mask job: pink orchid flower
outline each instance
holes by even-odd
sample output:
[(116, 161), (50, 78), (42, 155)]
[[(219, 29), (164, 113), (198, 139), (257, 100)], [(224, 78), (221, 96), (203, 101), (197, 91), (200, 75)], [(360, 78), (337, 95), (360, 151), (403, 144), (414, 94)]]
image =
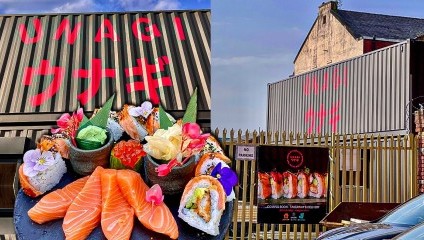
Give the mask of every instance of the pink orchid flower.
[[(71, 119), (71, 115), (69, 113), (66, 113), (62, 114), (60, 118), (57, 120), (57, 124), (59, 127), (60, 128), (66, 128), (69, 120)], [(59, 131), (59, 129), (54, 129), (57, 131)], [(56, 133), (58, 132), (53, 132)]]
[(182, 128), (182, 137), (183, 143), (181, 146), (181, 152), (185, 157), (181, 162), (176, 159), (171, 160), (168, 164), (163, 164), (156, 168), (155, 170), (160, 177), (168, 175), (172, 170), (176, 166), (181, 166), (185, 164), (190, 158), (192, 155), (196, 154), (202, 150), (205, 144), (207, 139), (210, 135), (209, 133), (205, 134), (202, 134), (200, 126), (196, 123), (185, 123)]
[(187, 137), (191, 139), (196, 139), (201, 138), (209, 134), (201, 134), (201, 130), (200, 126), (196, 123), (185, 123), (182, 128), (182, 132), (183, 136)]
[(58, 133), (62, 133), (69, 137), (74, 145), (75, 145), (75, 136), (78, 129), (79, 125), (83, 119), (84, 116), (82, 107), (81, 109), (80, 107), (77, 111), (72, 114), (72, 116), (68, 113), (66, 113), (62, 114), (60, 118), (57, 120), (57, 124), (59, 128), (55, 129), (51, 129), (51, 132), (54, 134)]
[(175, 159), (172, 160), (168, 162), (170, 163), (158, 165), (160, 166), (155, 169), (155, 170), (158, 174), (158, 176), (164, 176), (168, 175), (171, 171), (173, 167), (177, 166), (179, 164), (177, 160)]
[(195, 153), (201, 150), (205, 144), (207, 139), (210, 135), (209, 133), (205, 134), (202, 134), (200, 127), (197, 123), (185, 123), (182, 129), (182, 133), (184, 141), (189, 141), (189, 143), (186, 150), (190, 152)]
[(155, 184), (147, 191), (146, 192), (146, 201), (158, 206), (159, 205), (163, 203), (164, 197), (162, 193), (161, 187), (157, 184)]

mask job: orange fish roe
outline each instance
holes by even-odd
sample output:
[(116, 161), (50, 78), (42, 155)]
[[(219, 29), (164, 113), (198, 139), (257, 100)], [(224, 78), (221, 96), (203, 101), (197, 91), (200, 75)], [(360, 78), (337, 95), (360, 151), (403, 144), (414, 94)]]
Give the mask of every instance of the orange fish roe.
[(130, 168), (134, 168), (136, 164), (140, 159), (142, 157), (146, 155), (140, 142), (136, 140), (130, 140), (126, 141), (121, 141), (117, 143), (114, 147), (112, 151), (114, 157), (120, 160), (123, 165)]

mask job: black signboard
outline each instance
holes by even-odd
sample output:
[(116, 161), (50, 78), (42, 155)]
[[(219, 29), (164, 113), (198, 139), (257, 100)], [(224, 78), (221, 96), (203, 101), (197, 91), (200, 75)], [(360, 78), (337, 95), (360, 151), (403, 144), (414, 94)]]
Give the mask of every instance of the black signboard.
[(297, 147), (275, 146), (258, 146), (258, 153), (257, 175), (258, 179), (258, 192), (257, 196), (258, 210), (257, 219), (258, 223), (297, 224), (318, 224), (321, 219), (325, 217), (327, 210), (329, 152), (329, 148), (315, 147)]

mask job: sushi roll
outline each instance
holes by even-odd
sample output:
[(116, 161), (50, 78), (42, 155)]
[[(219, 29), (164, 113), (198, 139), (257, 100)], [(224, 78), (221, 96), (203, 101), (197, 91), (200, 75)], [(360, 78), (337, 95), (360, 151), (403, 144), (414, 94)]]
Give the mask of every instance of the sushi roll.
[(300, 172), (297, 176), (298, 183), (297, 184), (297, 196), (300, 198), (305, 198), (308, 196), (309, 190), (309, 179), (308, 174), (307, 174), (304, 172)]
[[(148, 134), (148, 135), (152, 136), (156, 130), (160, 128), (159, 115), (159, 108), (153, 108), (152, 111), (146, 118), (142, 117), (137, 117), (138, 122), (147, 130)], [(168, 115), (167, 113), (168, 117), (171, 117)]]
[(283, 197), (286, 198), (295, 198), (297, 195), (297, 176), (294, 174), (290, 172), (287, 171), (282, 174), (283, 176)]
[(23, 157), (24, 162), (19, 168), (19, 177), (20, 183), (25, 194), (31, 197), (36, 197), (43, 194), (51, 189), (58, 184), (60, 180), (67, 170), (66, 165), (62, 158), (60, 154), (49, 151), (41, 151), (39, 148), (34, 150), (30, 150), (25, 153)]
[(59, 153), (62, 158), (69, 159), (69, 145), (70, 143), (66, 136), (58, 133), (57, 134), (49, 135), (43, 135), (40, 139), (38, 144), (37, 142), (37, 148), (41, 150), (42, 151), (50, 151), (54, 153)]
[(107, 130), (111, 135), (113, 138), (115, 142), (119, 141), (122, 136), (124, 132), (124, 130), (122, 127), (119, 123), (119, 117), (118, 113), (114, 111), (110, 111), (109, 117), (107, 121), (107, 127), (106, 125)]
[[(195, 176), (206, 175), (210, 175), (212, 171), (218, 163), (221, 163), (221, 167), (226, 167), (230, 168), (229, 165), (224, 162), (225, 156), (219, 153), (206, 153), (201, 156), (199, 161), (197, 165), (196, 166), (195, 172)], [(235, 194), (234, 189), (229, 196), (228, 194), (226, 201), (228, 202), (231, 201), (235, 199)]]
[(270, 180), (272, 193), (271, 197), (274, 199), (277, 199), (281, 197), (283, 193), (283, 178), (281, 173), (274, 171), (273, 170), (270, 174), (271, 176)]
[(310, 188), (309, 193), (308, 195), (315, 198), (320, 198), (324, 196), (325, 190), (325, 183), (323, 175), (320, 174), (315, 172), (316, 173), (312, 173), (309, 177), (309, 182)]
[(221, 161), (222, 159), (225, 163), (230, 164), (231, 162), (230, 158), (229, 158), (226, 156), (225, 156), (224, 152), (216, 138), (211, 135), (207, 138), (207, 139), (204, 147), (200, 153), (202, 155), (206, 154), (207, 153), (217, 153), (221, 154)]
[(132, 108), (134, 108), (134, 106), (130, 106), (125, 104), (123, 108), (119, 113), (119, 123), (123, 129), (132, 139), (139, 140), (143, 140), (145, 136), (149, 135), (148, 134), (147, 130), (137, 121), (136, 117), (133, 116), (129, 113)]
[(217, 164), (221, 162), (222, 167), (229, 167), (229, 166), (225, 161), (225, 156), (219, 153), (204, 153), (200, 158), (195, 170), (195, 176), (204, 175), (210, 175), (213, 169)]
[(178, 211), (178, 217), (189, 224), (191, 226), (211, 235), (216, 236), (219, 234), (219, 225), (223, 212), (225, 209), (225, 201), (226, 195), (224, 189), (218, 180), (208, 175), (203, 175), (192, 178), (186, 186), (182, 195)]
[(270, 177), (268, 173), (266, 173), (258, 172), (258, 198), (261, 199), (268, 199), (272, 194), (272, 190), (270, 181)]

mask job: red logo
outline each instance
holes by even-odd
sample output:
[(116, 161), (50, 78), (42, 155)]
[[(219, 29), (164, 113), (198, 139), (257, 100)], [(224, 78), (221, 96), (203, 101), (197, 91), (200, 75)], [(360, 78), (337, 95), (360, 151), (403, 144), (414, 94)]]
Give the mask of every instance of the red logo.
[(285, 213), (283, 217), (285, 218), (283, 219), (288, 219), (289, 218), (289, 214), (287, 213)]
[(298, 168), (302, 166), (304, 159), (303, 160), (303, 155), (300, 151), (296, 150), (291, 150), (287, 155), (287, 162), (290, 167), (294, 168)]

